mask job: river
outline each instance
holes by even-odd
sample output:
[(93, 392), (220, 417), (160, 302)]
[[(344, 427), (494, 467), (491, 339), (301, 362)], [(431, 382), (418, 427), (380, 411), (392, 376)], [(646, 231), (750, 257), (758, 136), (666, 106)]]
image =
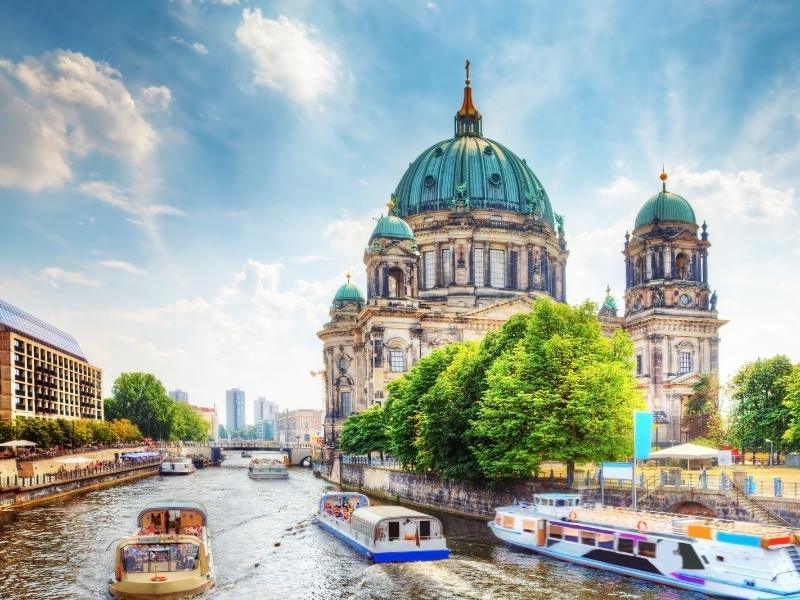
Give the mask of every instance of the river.
[(699, 599), (704, 597), (567, 564), (508, 547), (494, 539), (483, 521), (441, 514), (452, 558), (439, 562), (372, 565), (312, 523), (317, 497), (331, 486), (305, 469), (292, 469), (288, 481), (252, 481), (246, 475), (247, 459), (235, 458), (226, 460), (223, 467), (202, 469), (187, 477), (153, 477), (18, 511), (0, 512), (0, 596), (3, 600), (108, 599), (107, 580), (113, 571), (112, 552), (108, 547), (119, 537), (132, 532), (139, 509), (147, 502), (171, 498), (199, 500), (207, 507), (217, 583), (201, 600), (294, 600), (383, 599), (435, 600), (444, 599), (580, 599), (613, 598), (660, 600)]

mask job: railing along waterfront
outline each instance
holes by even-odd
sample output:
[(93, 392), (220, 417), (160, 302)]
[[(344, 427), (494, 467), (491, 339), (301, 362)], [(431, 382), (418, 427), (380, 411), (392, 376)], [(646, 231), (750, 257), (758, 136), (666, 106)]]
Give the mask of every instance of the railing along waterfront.
[(135, 470), (145, 466), (161, 464), (162, 457), (132, 461), (119, 462), (93, 467), (80, 468), (52, 473), (37, 474), (31, 477), (10, 476), (0, 477), (0, 490), (21, 489), (72, 481), (87, 477)]

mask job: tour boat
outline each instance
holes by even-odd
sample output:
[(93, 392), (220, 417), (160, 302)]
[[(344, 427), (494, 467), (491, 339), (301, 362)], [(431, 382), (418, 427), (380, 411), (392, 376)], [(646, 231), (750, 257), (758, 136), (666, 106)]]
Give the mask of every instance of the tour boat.
[(701, 517), (583, 504), (579, 494), (544, 493), (534, 495), (533, 502), (497, 508), (489, 527), (496, 536), (505, 542), (554, 558), (675, 587), (719, 597), (747, 599), (784, 598), (800, 594), (800, 533), (789, 528)]
[(196, 469), (191, 459), (186, 457), (165, 458), (160, 467), (160, 475), (187, 475), (193, 473)]
[(248, 475), (251, 479), (287, 479), (289, 476), (288, 470), (283, 461), (276, 459), (266, 459), (252, 458), (249, 464)]
[(190, 597), (201, 593), (213, 586), (212, 559), (208, 537), (206, 510), (201, 503), (189, 501), (165, 501), (148, 504), (139, 514), (135, 533), (117, 542), (114, 553), (115, 569), (114, 576), (109, 581), (109, 592), (116, 598), (124, 600), (171, 600)]
[(321, 527), (350, 546), (362, 555), (376, 563), (395, 562), (428, 561), (448, 558), (449, 554), (440, 521), (434, 517), (399, 506), (370, 506), (368, 498), (361, 493), (341, 492), (323, 494), (320, 500), (316, 520)]
[(252, 457), (252, 452), (248, 451), (242, 451), (241, 453), (241, 457), (244, 458), (248, 458)]

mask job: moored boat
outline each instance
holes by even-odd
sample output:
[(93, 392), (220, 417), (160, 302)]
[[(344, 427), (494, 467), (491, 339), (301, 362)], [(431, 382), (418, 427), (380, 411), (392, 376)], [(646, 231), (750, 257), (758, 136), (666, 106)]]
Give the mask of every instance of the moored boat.
[(212, 559), (208, 537), (206, 511), (201, 503), (189, 501), (165, 501), (148, 504), (139, 514), (135, 533), (117, 542), (114, 552), (115, 569), (114, 575), (109, 581), (109, 592), (116, 598), (123, 600), (172, 600), (190, 597), (201, 593), (213, 586)]
[(286, 479), (290, 476), (287, 468), (283, 461), (275, 459), (254, 458), (249, 462), (248, 475), (251, 479)]
[(554, 558), (675, 587), (720, 597), (750, 599), (784, 598), (800, 594), (800, 535), (791, 528), (597, 505), (583, 505), (579, 494), (544, 493), (534, 495), (533, 504), (522, 503), (495, 509), (495, 519), (488, 524), (493, 533), (504, 542)]
[(196, 469), (191, 459), (187, 457), (170, 457), (163, 460), (160, 467), (160, 474), (165, 475), (187, 475), (193, 473)]
[(350, 546), (363, 556), (377, 563), (423, 561), (446, 559), (449, 555), (441, 523), (437, 518), (400, 506), (371, 506), (367, 497), (362, 494), (347, 492), (331, 492), (321, 497), (316, 518), (317, 523), (325, 530)]

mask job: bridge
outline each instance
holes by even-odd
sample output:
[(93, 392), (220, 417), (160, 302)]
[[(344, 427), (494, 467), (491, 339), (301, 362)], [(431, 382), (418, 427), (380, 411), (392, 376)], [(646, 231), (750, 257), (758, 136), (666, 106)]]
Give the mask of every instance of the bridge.
[(189, 444), (185, 443), (178, 447), (167, 449), (181, 456), (201, 454), (207, 458), (211, 458), (211, 449), (215, 447), (221, 448), (223, 452), (230, 451), (264, 451), (283, 452), (287, 454), (290, 464), (296, 466), (311, 467), (313, 446), (307, 443), (289, 443), (264, 440), (253, 440), (225, 439), (218, 443), (202, 444)]

